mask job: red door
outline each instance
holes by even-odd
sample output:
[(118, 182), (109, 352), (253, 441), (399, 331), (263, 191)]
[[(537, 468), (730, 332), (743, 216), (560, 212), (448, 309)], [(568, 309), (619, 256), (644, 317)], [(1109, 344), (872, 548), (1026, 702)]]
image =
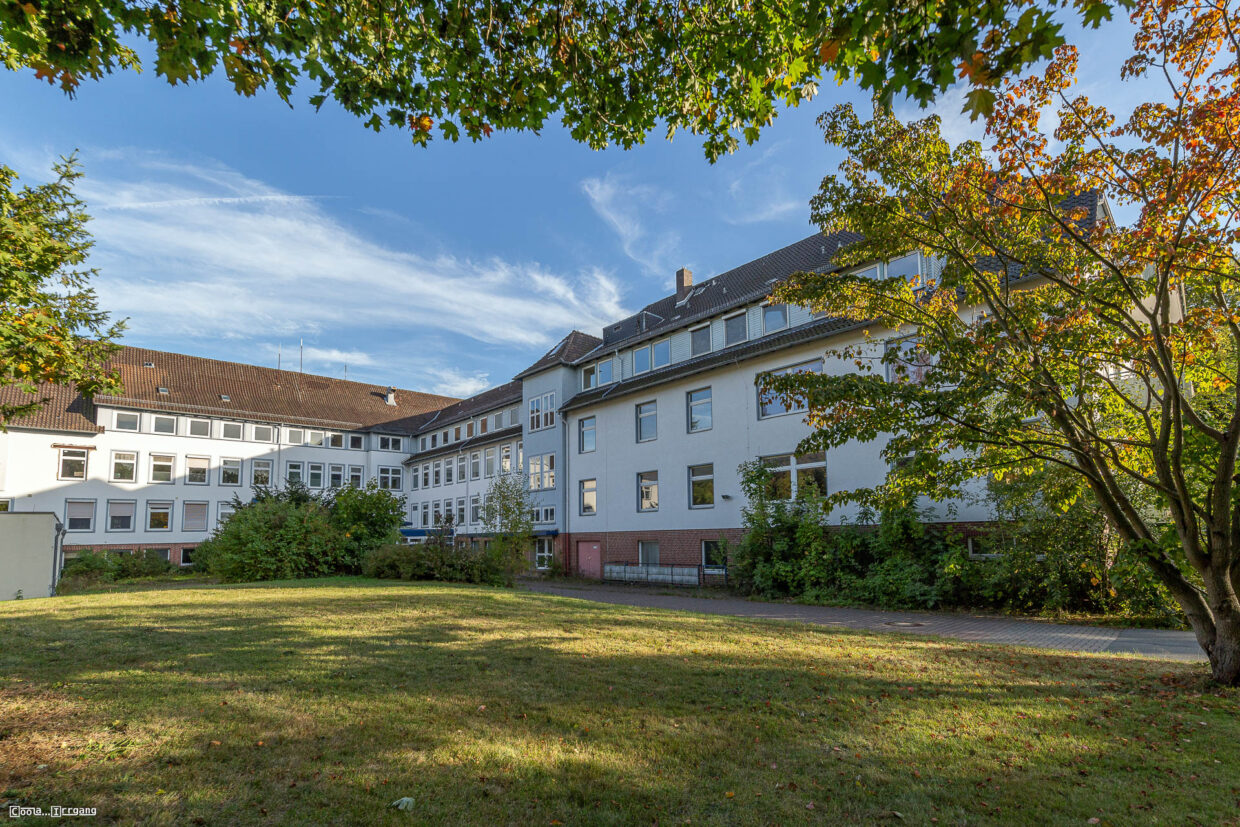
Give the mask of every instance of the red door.
[(580, 576), (597, 579), (601, 579), (601, 551), (599, 542), (577, 541), (577, 558)]

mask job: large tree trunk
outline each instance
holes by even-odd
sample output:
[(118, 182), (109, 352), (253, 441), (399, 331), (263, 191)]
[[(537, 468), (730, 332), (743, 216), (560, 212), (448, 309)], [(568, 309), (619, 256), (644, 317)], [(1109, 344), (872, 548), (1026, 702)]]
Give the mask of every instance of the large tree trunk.
[(1207, 645), (1203, 644), (1209, 659), (1214, 680), (1227, 686), (1240, 686), (1240, 604), (1226, 568), (1217, 564), (1205, 573), (1207, 596), (1214, 622), (1213, 640)]

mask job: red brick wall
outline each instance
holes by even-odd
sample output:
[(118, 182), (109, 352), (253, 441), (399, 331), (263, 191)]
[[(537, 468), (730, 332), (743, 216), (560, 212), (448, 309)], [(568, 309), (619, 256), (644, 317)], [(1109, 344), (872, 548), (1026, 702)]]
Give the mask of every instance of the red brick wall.
[(635, 564), (639, 562), (638, 541), (651, 541), (659, 543), (660, 563), (664, 565), (702, 565), (701, 541), (726, 539), (729, 544), (736, 545), (745, 534), (741, 528), (724, 529), (690, 529), (650, 531), (563, 534), (563, 546), (566, 565), (572, 575), (578, 573), (577, 542), (596, 542), (600, 544), (602, 563), (630, 563)]

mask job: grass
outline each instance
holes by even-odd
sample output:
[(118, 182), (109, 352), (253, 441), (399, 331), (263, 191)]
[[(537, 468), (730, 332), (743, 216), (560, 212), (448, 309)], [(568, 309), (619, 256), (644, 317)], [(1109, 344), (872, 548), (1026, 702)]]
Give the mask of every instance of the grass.
[[(1240, 824), (1240, 694), (1209, 685), (1203, 665), (1059, 653), (594, 604), (552, 596), (482, 588), (347, 580), (122, 592), (0, 604), (0, 798), (35, 806), (95, 806), (105, 822), (220, 824), (681, 824), (897, 823), (932, 824)], [(389, 807), (402, 796), (415, 802), (407, 813)]]

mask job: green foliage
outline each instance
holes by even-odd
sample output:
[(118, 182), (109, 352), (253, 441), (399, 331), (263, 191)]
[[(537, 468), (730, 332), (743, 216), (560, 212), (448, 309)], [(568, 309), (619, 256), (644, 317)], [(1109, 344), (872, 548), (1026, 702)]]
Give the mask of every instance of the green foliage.
[(61, 577), (65, 579), (86, 580), (111, 580), (116, 572), (115, 556), (89, 549), (79, 552), (75, 558), (66, 562), (61, 572)]
[(228, 582), (237, 582), (325, 576), (358, 572), (363, 556), (395, 538), (404, 512), (403, 498), (381, 489), (373, 481), (363, 489), (349, 487), (319, 494), (296, 482), (282, 488), (259, 488), (252, 503), (233, 498), (234, 513), (195, 553), (196, 566)]
[(488, 552), (505, 573), (505, 582), (511, 585), (517, 572), (528, 568), (527, 556), (533, 545), (533, 525), (531, 513), (534, 506), (525, 475), (521, 473), (511, 473), (497, 476), (492, 482), (484, 501), (482, 517), (484, 530), (490, 535)]
[(142, 550), (131, 553), (103, 552), (88, 549), (80, 552), (62, 568), (60, 580), (57, 589), (61, 594), (77, 591), (120, 580), (157, 577), (171, 573), (173, 566), (154, 550)]
[(369, 552), (362, 560), (362, 573), (371, 577), (407, 580), (433, 580), (479, 584), (511, 586), (513, 582), (511, 558), (506, 548), (493, 541), (487, 547), (457, 544), (453, 537), (453, 520), (451, 515), (444, 517), (425, 542), (416, 544), (385, 544)]
[[(109, 324), (108, 315), (98, 309), (94, 292), (87, 284), (96, 271), (83, 267), (93, 242), (85, 228), (88, 219), (82, 202), (74, 195), (73, 186), (81, 174), (72, 156), (54, 165), (55, 179), (42, 185), (15, 189), (16, 173), (7, 166), (0, 166), (0, 388), (14, 384), (21, 392), (16, 401), (0, 404), (0, 432), (15, 420), (35, 413), (47, 399), (40, 393), (42, 384), (68, 384), (87, 396), (98, 393), (120, 393), (116, 372), (106, 369), (106, 360), (115, 349), (112, 343), (124, 327), (122, 323)], [(0, 22), (0, 53), (5, 49), (4, 23)], [(7, 6), (0, 8), (0, 21), (8, 15)]]
[(347, 486), (332, 493), (330, 508), (332, 524), (344, 535), (347, 553), (352, 559), (361, 560), (365, 554), (385, 543), (393, 542), (399, 538), (399, 528), (404, 520), (405, 510), (405, 498), (379, 487), (377, 481), (373, 478), (362, 488)]
[(1116, 555), (1109, 534), (1092, 501), (1084, 498), (1066, 511), (1046, 509), (1035, 492), (1054, 488), (1053, 482), (1042, 479), (994, 486), (991, 496), (1000, 520), (986, 536), (974, 538), (974, 558), (968, 552), (968, 540), (950, 531), (927, 525), (914, 509), (891, 507), (876, 515), (864, 510), (859, 522), (875, 525), (864, 530), (856, 525), (826, 526), (824, 501), (814, 493), (790, 502), (768, 498), (769, 472), (757, 461), (741, 465), (742, 488), (749, 499), (744, 512), (745, 535), (731, 556), (730, 580), (738, 591), (770, 599), (792, 598), (812, 603), (869, 605), (890, 609), (972, 608), (1005, 610), (1031, 614), (1106, 613), (1142, 618), (1161, 625), (1180, 625), (1183, 620), (1173, 599), (1132, 555)]
[(113, 555), (115, 566), (115, 579), (123, 579), (147, 577), (154, 577), (169, 573), (173, 568), (169, 561), (165, 560), (158, 552), (148, 549), (138, 551), (128, 554)]
[(9, 69), (27, 68), (72, 94), (82, 80), (141, 65), (133, 40), (149, 40), (156, 54), (155, 71), (173, 84), (199, 80), (221, 69), (238, 93), (248, 96), (269, 88), (287, 102), (299, 84), (317, 109), (330, 98), (373, 130), (406, 127), (415, 143), (426, 144), (436, 126), (444, 138), (480, 140), (498, 129), (539, 130), (556, 115), (575, 138), (597, 148), (612, 142), (630, 148), (659, 126), (703, 136), (711, 159), (745, 141), (752, 143), (781, 110), (813, 97), (823, 76), (851, 77), (888, 99), (901, 92), (924, 102), (957, 80), (958, 69), (973, 83), (972, 109), (985, 111), (998, 78), (1046, 57), (1063, 39), (1057, 9), (1073, 11), (1087, 25), (1095, 26), (1126, 0), (1054, 0), (1034, 6), (1013, 1), (941, 0), (929, 13), (918, 4), (775, 1), (756, 3), (633, 0), (622, 4), (567, 0), (556, 2), (352, 2), (343, 4), (223, 2), (167, 5), (129, 0), (0, 4), (0, 58)]

